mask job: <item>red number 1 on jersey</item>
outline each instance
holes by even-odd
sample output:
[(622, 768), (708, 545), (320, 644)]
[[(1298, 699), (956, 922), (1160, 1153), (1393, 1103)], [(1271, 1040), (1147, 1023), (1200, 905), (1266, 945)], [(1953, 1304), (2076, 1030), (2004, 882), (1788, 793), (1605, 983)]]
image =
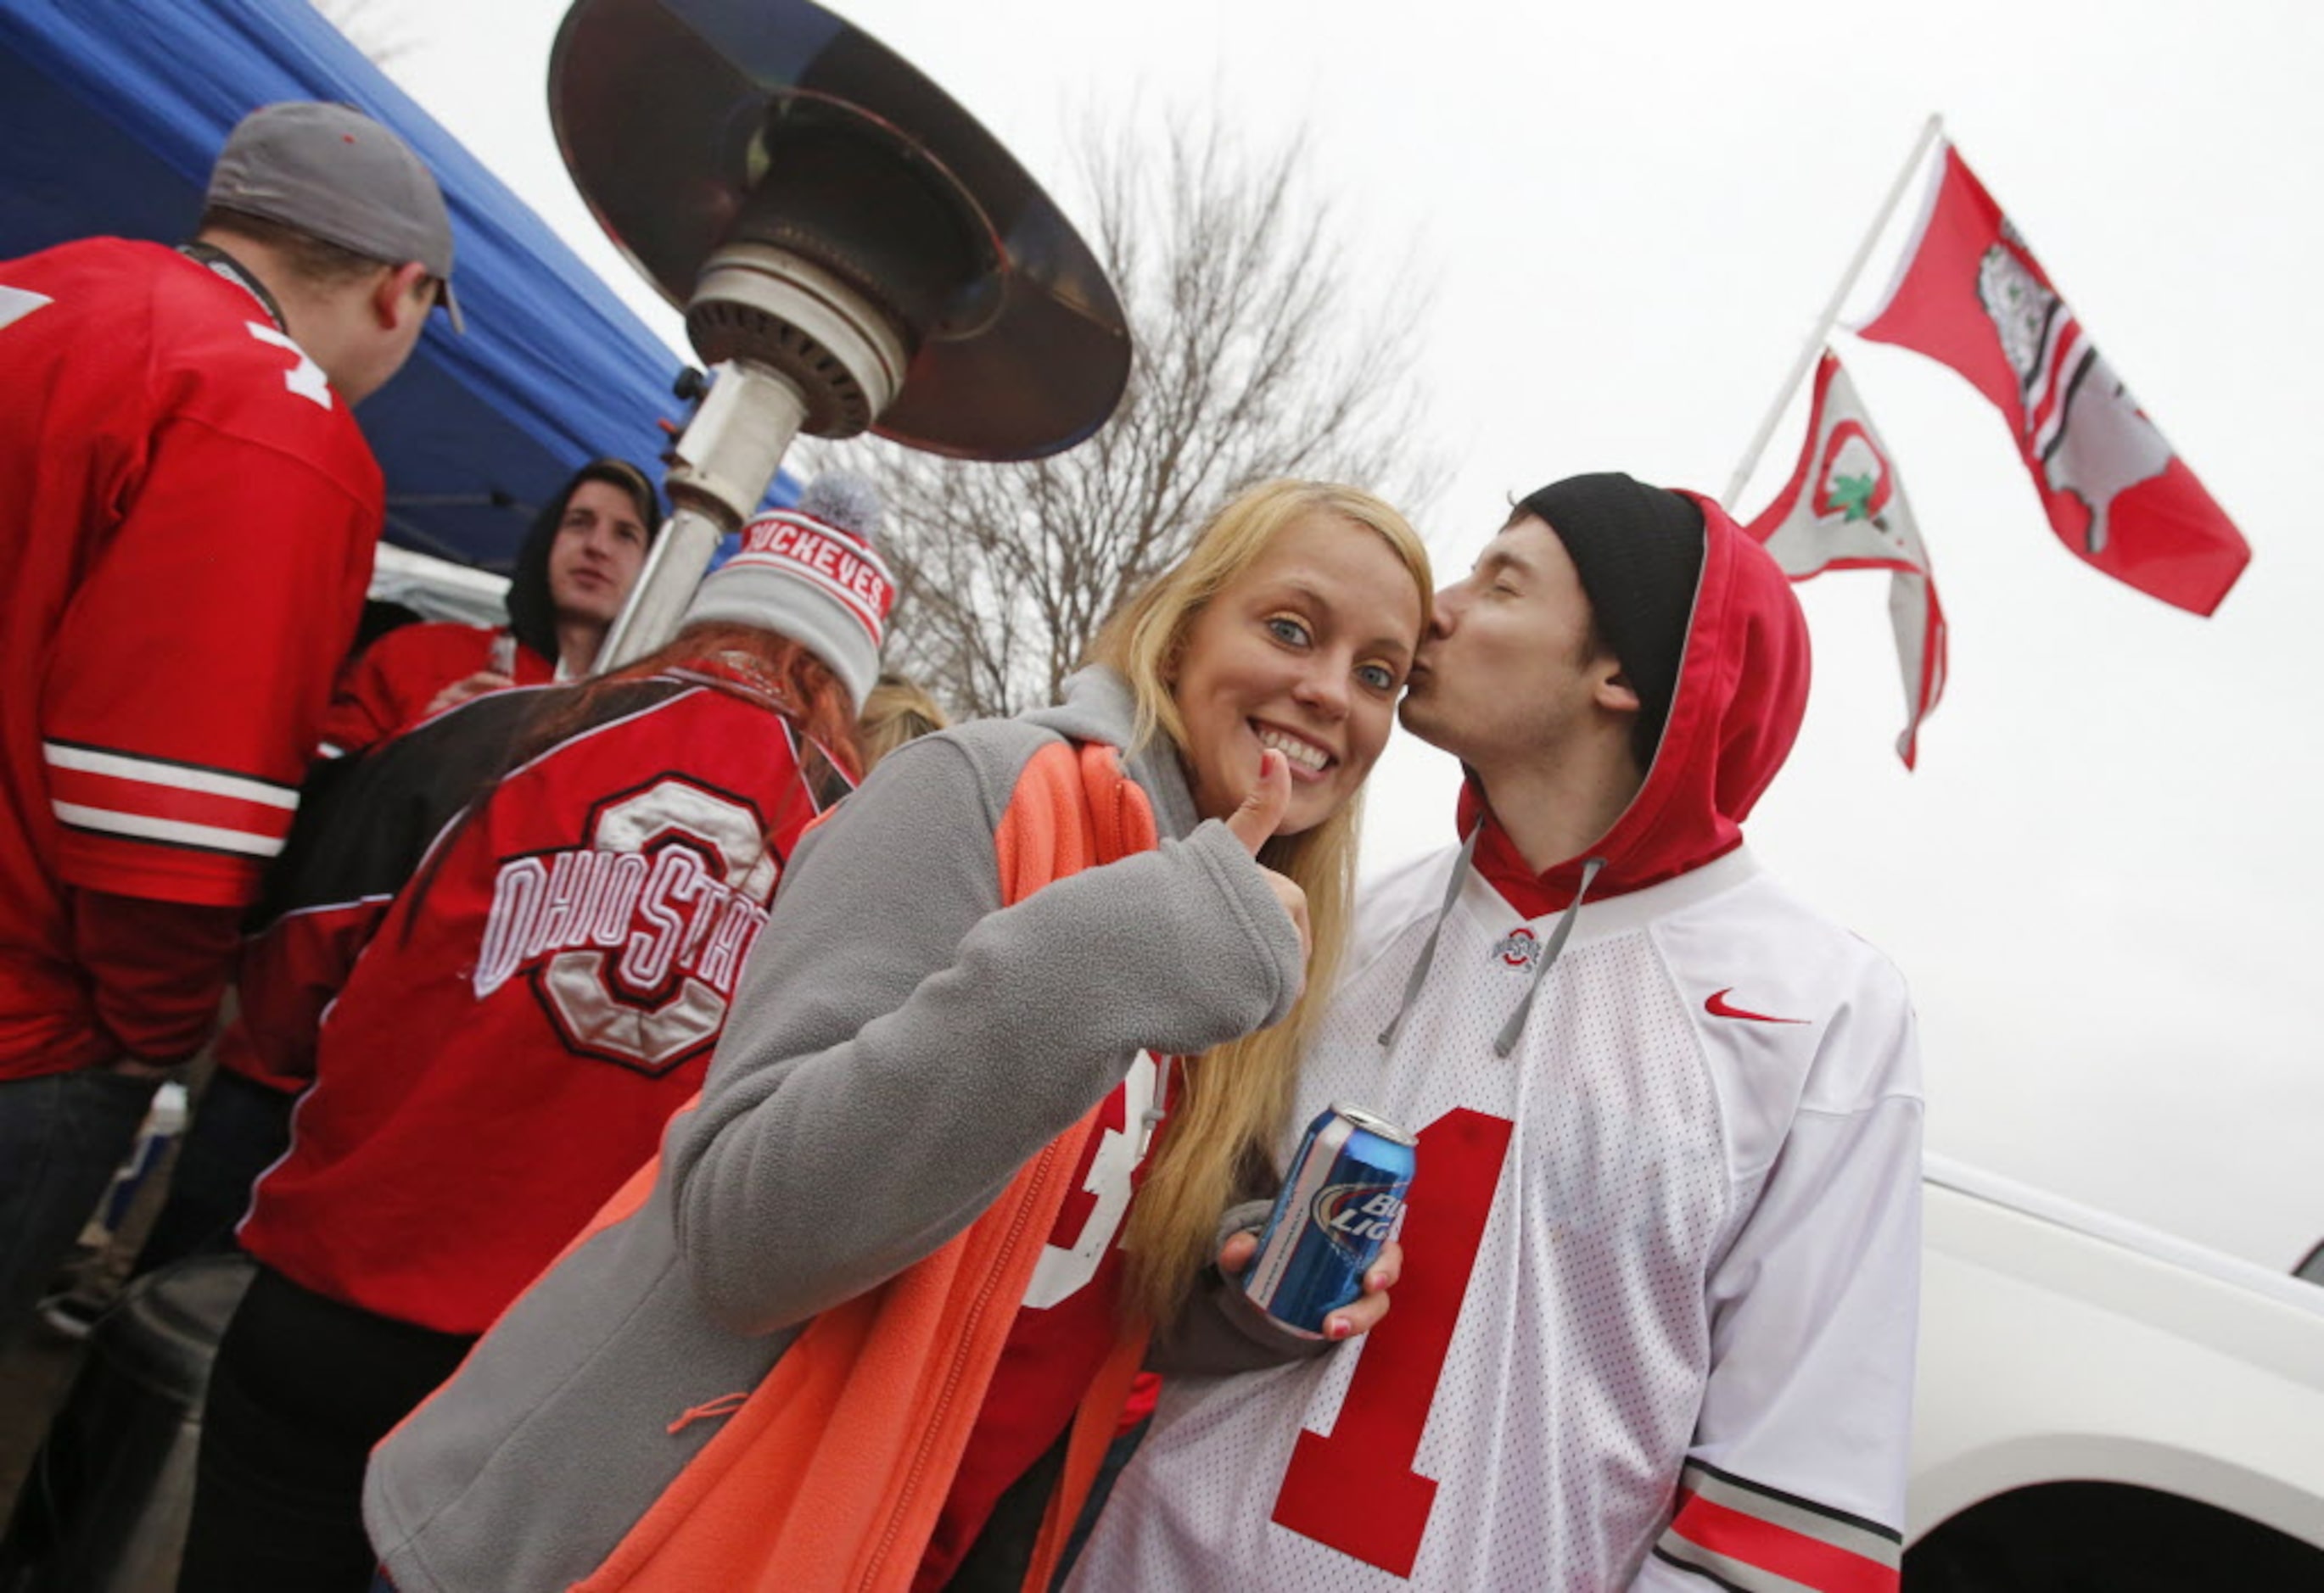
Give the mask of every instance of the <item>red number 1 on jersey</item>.
[(1390, 1313), (1362, 1342), (1360, 1360), (1330, 1435), (1300, 1432), (1274, 1506), (1274, 1523), (1402, 1578), (1411, 1575), (1438, 1485), (1412, 1469), (1477, 1256), (1513, 1128), (1508, 1119), (1460, 1108), (1431, 1123), (1418, 1134), (1417, 1172), (1404, 1217), (1405, 1265)]

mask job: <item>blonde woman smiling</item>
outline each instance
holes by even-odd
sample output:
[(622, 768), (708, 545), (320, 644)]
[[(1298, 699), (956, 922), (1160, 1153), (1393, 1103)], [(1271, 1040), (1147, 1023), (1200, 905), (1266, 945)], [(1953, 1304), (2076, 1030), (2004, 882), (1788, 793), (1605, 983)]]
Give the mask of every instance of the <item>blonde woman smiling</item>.
[[(449, 1383), (374, 1453), (365, 1515), (387, 1574), (403, 1593), (567, 1588), (1044, 1587), (1156, 1325), (1204, 1312), (1221, 1212), (1283, 1128), (1311, 999), (1332, 981), (1351, 892), (1357, 793), (1381, 750), (1429, 613), (1430, 568), (1416, 533), (1388, 504), (1343, 486), (1279, 481), (1243, 493), (1202, 529), (1189, 552), (1110, 622), (1059, 707), (926, 736), (896, 751), (800, 849), (752, 957), (699, 1103), (671, 1120), (660, 1158), (502, 1320)], [(1337, 1315), (1334, 1337), (1362, 1331), (1387, 1305), (1377, 1292)]]

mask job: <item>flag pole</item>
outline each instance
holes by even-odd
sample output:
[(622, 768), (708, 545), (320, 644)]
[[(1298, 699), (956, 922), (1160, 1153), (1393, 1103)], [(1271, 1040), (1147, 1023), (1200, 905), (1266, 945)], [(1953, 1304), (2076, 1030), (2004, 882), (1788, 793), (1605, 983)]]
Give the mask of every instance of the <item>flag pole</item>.
[(1846, 299), (1927, 152), (1941, 132), (1941, 115), (1932, 114), (1923, 127), (1910, 154), (1841, 278), (1728, 484), (1720, 502), (1732, 511), (1791, 400), (1808, 373), (1828, 339)]

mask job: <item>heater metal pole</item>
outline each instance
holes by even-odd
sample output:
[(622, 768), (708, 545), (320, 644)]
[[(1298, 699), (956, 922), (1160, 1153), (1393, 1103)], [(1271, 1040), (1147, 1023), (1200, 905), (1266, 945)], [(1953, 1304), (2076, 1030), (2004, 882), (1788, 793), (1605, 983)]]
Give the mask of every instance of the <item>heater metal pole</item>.
[(665, 482), (673, 508), (597, 658), (598, 672), (619, 667), (653, 651), (670, 638), (721, 541), (742, 524), (761, 501), (807, 412), (807, 402), (788, 378), (753, 361), (736, 359), (712, 367), (710, 389), (675, 447)]

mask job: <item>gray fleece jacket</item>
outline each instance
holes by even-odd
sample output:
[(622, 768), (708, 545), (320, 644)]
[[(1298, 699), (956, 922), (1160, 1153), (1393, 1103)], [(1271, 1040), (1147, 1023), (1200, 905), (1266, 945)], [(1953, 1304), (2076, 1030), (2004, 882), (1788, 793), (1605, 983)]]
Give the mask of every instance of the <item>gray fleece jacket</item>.
[(893, 754), (798, 850), (747, 969), (698, 1105), (671, 1120), (657, 1185), (636, 1214), (591, 1237), (515, 1303), (448, 1384), (374, 1453), (364, 1496), (371, 1539), (401, 1593), (531, 1593), (564, 1588), (591, 1572), (717, 1431), (715, 1419), (669, 1428), (681, 1414), (762, 1380), (814, 1314), (880, 1283), (936, 1250), (974, 1220), (1023, 1164), (1120, 1084), (1137, 1053), (1195, 1054), (1284, 1017), (1301, 987), (1298, 938), (1258, 867), (1222, 823), (1200, 821), (1173, 750), (1149, 746), (1128, 765), (1156, 814), (1160, 848), (1062, 879), (1003, 909), (992, 838), (1027, 760), (1058, 737), (1123, 746), (1130, 728), (1131, 697), (1119, 677), (1093, 670), (1075, 677), (1061, 707), (925, 737)]

